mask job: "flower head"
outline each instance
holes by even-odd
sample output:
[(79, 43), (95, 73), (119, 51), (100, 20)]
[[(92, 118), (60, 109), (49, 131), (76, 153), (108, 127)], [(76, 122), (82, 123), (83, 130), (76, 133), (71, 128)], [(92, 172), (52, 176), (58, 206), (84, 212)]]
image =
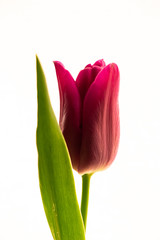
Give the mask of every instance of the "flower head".
[(89, 64), (82, 70), (78, 74), (76, 81), (72, 77), (68, 70), (67, 71), (61, 62), (54, 61), (58, 82), (60, 97), (60, 117), (59, 121), (61, 129), (67, 144), (71, 158), (73, 168), (81, 174), (90, 173), (105, 169), (111, 164), (115, 157), (118, 149), (119, 139), (120, 135), (119, 116), (118, 96), (119, 90), (119, 71), (117, 65), (113, 63), (106, 66), (105, 62), (102, 60), (98, 60), (93, 65)]

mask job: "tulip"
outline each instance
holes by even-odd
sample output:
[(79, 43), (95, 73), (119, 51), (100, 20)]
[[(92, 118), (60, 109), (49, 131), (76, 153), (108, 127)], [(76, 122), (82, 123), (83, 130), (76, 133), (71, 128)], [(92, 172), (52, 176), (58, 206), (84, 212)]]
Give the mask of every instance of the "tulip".
[(64, 65), (60, 62), (54, 61), (58, 82), (60, 97), (60, 116), (59, 123), (69, 151), (73, 168), (82, 175), (91, 173), (105, 169), (113, 162), (117, 153), (120, 135), (119, 112), (118, 98), (119, 88), (119, 71), (117, 65), (113, 63), (106, 66), (105, 62), (102, 60), (98, 60), (93, 65), (88, 64), (84, 69), (80, 71), (75, 82), (69, 71), (65, 69)]

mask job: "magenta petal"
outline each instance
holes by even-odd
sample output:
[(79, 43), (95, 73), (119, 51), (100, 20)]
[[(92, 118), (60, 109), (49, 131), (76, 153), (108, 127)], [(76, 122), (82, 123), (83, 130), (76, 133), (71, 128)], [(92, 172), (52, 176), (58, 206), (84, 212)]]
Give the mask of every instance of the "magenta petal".
[(119, 126), (119, 109), (118, 104), (119, 82), (119, 72), (118, 68), (116, 64), (110, 64), (103, 69), (97, 76), (95, 80), (90, 87), (88, 91), (84, 100), (82, 117), (83, 115), (82, 126), (83, 131), (82, 133), (82, 137), (81, 156), (78, 171), (82, 174), (86, 172), (93, 172), (104, 169), (109, 166), (114, 159), (116, 155), (118, 147), (120, 131)]
[(100, 72), (101, 68), (99, 67), (91, 67), (93, 66), (89, 64), (89, 65), (84, 68), (86, 69), (81, 70), (77, 77), (76, 81), (76, 85), (79, 91), (81, 97), (82, 103), (84, 99), (84, 97), (85, 97), (88, 90), (90, 86), (95, 79), (98, 73)]
[(102, 68), (104, 68), (106, 65), (103, 59), (97, 61), (92, 65), (94, 66), (98, 66)]
[(80, 117), (81, 109), (81, 102), (79, 93), (77, 87), (73, 78), (69, 72), (69, 71), (64, 68), (63, 64), (57, 61), (54, 61), (58, 82), (59, 89), (60, 95), (60, 118), (59, 120), (61, 129), (67, 144), (70, 154), (72, 157), (72, 164), (74, 169), (77, 170), (79, 162), (80, 146), (81, 138), (80, 125), (81, 115)]

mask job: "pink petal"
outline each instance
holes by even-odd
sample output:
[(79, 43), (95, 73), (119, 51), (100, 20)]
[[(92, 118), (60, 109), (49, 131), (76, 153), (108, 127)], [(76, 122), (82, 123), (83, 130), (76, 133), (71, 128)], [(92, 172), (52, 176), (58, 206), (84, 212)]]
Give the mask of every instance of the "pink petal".
[(98, 66), (102, 68), (104, 68), (106, 65), (103, 59), (97, 61), (92, 65), (94, 66)]
[(118, 103), (119, 81), (119, 72), (118, 68), (116, 64), (110, 64), (103, 69), (97, 76), (95, 80), (90, 87), (87, 93), (84, 102), (83, 109), (83, 113), (82, 130), (83, 128), (82, 136), (81, 157), (79, 167), (78, 169), (79, 173), (89, 172), (93, 172), (97, 170), (101, 170), (109, 166), (116, 156), (119, 140), (120, 131), (119, 126), (119, 110)]
[(76, 85), (79, 91), (81, 97), (82, 103), (88, 90), (90, 86), (95, 79), (98, 73), (100, 72), (101, 68), (97, 66), (93, 67), (93, 66), (89, 64), (89, 65), (86, 66), (85, 69), (81, 70), (77, 77), (76, 81)]
[(72, 164), (75, 171), (78, 167), (79, 159), (80, 146), (81, 138), (81, 132), (80, 128), (81, 120), (81, 102), (79, 93), (74, 80), (69, 71), (64, 68), (63, 64), (57, 61), (54, 61), (58, 82), (59, 89), (60, 95), (60, 118), (59, 120), (61, 129), (67, 144), (70, 154), (72, 157)]

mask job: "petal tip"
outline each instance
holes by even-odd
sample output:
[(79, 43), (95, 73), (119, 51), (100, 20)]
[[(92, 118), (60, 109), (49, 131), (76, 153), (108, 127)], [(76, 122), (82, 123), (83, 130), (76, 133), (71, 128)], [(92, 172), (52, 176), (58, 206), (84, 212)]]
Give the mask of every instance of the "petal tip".
[(115, 69), (118, 73), (119, 71), (119, 69), (117, 64), (115, 63), (111, 63), (110, 65), (109, 63), (111, 70), (112, 68)]
[(94, 66), (105, 67), (106, 65), (105, 61), (102, 59), (98, 60), (92, 65)]
[(63, 64), (59, 61), (53, 61), (55, 68), (61, 68), (59, 67), (65, 68)]

